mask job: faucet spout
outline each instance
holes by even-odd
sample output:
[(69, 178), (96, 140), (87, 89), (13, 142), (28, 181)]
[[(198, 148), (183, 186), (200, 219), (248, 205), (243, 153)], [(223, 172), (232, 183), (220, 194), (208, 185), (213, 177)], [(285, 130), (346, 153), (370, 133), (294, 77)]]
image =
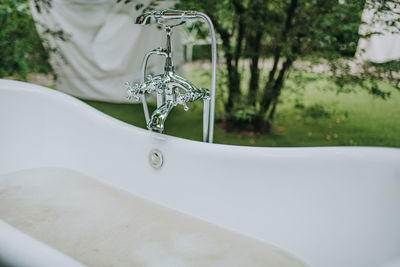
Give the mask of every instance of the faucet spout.
[[(158, 48), (150, 51), (145, 56), (142, 67), (142, 77), (141, 82), (135, 84), (128, 82), (126, 84), (128, 94), (126, 98), (131, 99), (141, 100), (143, 103), (147, 127), (150, 130), (162, 133), (166, 119), (173, 108), (178, 105), (182, 105), (185, 111), (189, 110), (187, 103), (199, 100), (203, 100), (203, 141), (212, 142), (214, 118), (215, 100), (216, 70), (216, 42), (214, 28), (210, 19), (206, 14), (195, 11), (187, 11), (166, 9), (161, 11), (154, 11), (145, 13), (136, 18), (135, 24), (149, 24), (154, 21), (165, 29), (167, 35), (165, 48)], [(201, 18), (206, 21), (210, 29), (212, 44), (212, 91), (204, 88), (199, 88), (194, 85), (176, 73), (173, 60), (172, 35), (172, 29), (177, 26), (184, 24), (188, 19)], [(146, 76), (146, 68), (149, 57), (154, 54), (165, 56), (164, 72), (155, 76), (150, 75)], [(150, 119), (145, 95), (151, 93), (157, 95), (157, 107)]]
[(148, 124), (147, 123), (147, 128), (150, 130), (156, 131), (162, 133), (164, 129), (164, 125), (167, 118), (172, 109), (174, 108), (175, 104), (171, 101), (166, 101), (166, 102), (154, 111)]

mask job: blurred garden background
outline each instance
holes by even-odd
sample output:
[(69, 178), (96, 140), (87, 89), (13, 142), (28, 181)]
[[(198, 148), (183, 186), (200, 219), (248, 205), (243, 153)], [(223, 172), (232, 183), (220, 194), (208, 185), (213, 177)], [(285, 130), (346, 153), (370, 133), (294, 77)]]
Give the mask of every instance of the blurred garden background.
[[(400, 27), (399, 15), (400, 3), (396, 1), (373, 0), (369, 1), (325, 0), (219, 0), (204, 0), (200, 1), (183, 0), (172, 2), (170, 6), (179, 9), (202, 11), (210, 16), (216, 28), (219, 52), (217, 82), (216, 122), (214, 143), (259, 146), (377, 146), (400, 147), (400, 58), (390, 58), (379, 61), (366, 57), (368, 45), (360, 48), (360, 40), (369, 41), (373, 38), (389, 36), (388, 43), (398, 38)], [(25, 1), (0, 0), (0, 77), (30, 82), (56, 89), (57, 73), (49, 62), (50, 56), (60, 54), (56, 46), (49, 44), (43, 34), (51, 35), (61, 42), (68, 42), (68, 34), (61, 29), (54, 29), (41, 25), (44, 30), (39, 37), (32, 15), (32, 7), (38, 12), (46, 12), (53, 7), (53, 0), (39, 0)], [(182, 40), (185, 45), (182, 75), (198, 87), (210, 88), (211, 76), (209, 34), (207, 27), (199, 21), (185, 25)], [(178, 105), (167, 118), (165, 134), (201, 141), (202, 135), (202, 103), (190, 103), (187, 113)], [(103, 112), (122, 121), (145, 128), (145, 121), (141, 104), (119, 103), (81, 99), (86, 103)], [(122, 5), (143, 12), (158, 8), (161, 1), (126, 1), (114, 0), (115, 4)], [(367, 21), (362, 19), (366, 11), (372, 14)], [(164, 44), (149, 43), (149, 50)], [(155, 109), (155, 103), (150, 103), (150, 110)], [(121, 87), (127, 81), (121, 80)]]

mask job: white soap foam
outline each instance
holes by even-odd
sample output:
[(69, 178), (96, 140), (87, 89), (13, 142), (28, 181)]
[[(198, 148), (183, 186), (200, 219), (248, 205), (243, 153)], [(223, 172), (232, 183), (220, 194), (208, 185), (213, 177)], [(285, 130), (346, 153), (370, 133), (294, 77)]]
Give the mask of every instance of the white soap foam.
[(166, 208), (114, 188), (73, 170), (57, 168), (45, 168), (20, 171), (0, 177), (0, 218), (6, 222), (89, 266), (147, 266), (151, 267), (168, 266), (174, 267), (221, 266), (292, 266), (306, 266), (297, 259), (273, 247), (202, 221)]

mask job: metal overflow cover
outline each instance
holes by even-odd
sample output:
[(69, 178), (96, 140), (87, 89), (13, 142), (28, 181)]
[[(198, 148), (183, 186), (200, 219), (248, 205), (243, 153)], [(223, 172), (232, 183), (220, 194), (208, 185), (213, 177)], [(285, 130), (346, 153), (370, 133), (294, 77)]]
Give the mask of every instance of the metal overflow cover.
[(156, 149), (154, 149), (150, 151), (149, 156), (149, 160), (150, 164), (154, 169), (158, 169), (162, 167), (163, 163), (163, 156), (160, 150)]

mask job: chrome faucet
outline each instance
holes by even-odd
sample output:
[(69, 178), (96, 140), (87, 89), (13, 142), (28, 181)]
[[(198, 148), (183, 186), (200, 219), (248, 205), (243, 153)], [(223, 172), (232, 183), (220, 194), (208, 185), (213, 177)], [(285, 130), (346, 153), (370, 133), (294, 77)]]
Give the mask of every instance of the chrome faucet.
[[(194, 11), (164, 10), (142, 14), (136, 19), (136, 23), (141, 24), (149, 24), (153, 18), (159, 25), (164, 27), (167, 36), (166, 47), (154, 49), (146, 53), (142, 66), (142, 79), (140, 83), (134, 84), (127, 81), (128, 99), (142, 100), (147, 125), (147, 129), (163, 133), (165, 121), (173, 108), (178, 105), (182, 105), (185, 111), (189, 110), (187, 103), (199, 100), (203, 100), (203, 141), (208, 142), (212, 142), (214, 118), (215, 94), (216, 56), (216, 44), (212, 43), (212, 59), (213, 63), (212, 86), (211, 93), (208, 89), (202, 88), (198, 88), (191, 83), (175, 73), (175, 68), (173, 60), (173, 52), (171, 39), (172, 33), (172, 28), (185, 23), (187, 19), (196, 18), (205, 18), (209, 25), (213, 36), (212, 40), (215, 41), (215, 36), (213, 27), (211, 21), (205, 14)], [(151, 75), (146, 76), (146, 69), (148, 60), (151, 55), (159, 55), (165, 57), (164, 73), (152, 77)], [(145, 94), (154, 93), (157, 95), (157, 108), (150, 117), (148, 111)]]

